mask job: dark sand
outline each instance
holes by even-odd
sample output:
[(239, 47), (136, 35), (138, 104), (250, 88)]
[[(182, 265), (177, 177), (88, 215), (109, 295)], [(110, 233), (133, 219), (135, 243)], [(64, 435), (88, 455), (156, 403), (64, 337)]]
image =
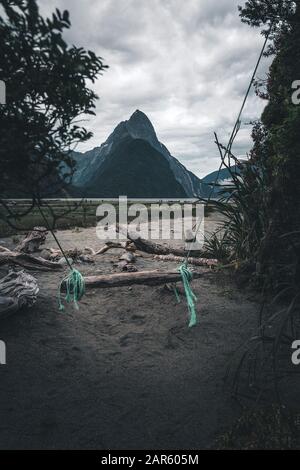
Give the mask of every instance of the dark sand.
[[(216, 436), (234, 420), (239, 410), (223, 386), (223, 378), (229, 361), (237, 347), (248, 338), (256, 324), (257, 305), (237, 291), (236, 287), (217, 274), (195, 281), (193, 285), (198, 298), (199, 325), (188, 330), (187, 309), (184, 299), (177, 305), (174, 294), (163, 287), (138, 287), (89, 291), (80, 304), (79, 312), (69, 307), (65, 313), (58, 311), (57, 290), (62, 273), (38, 273), (37, 277), (41, 289), (38, 301), (34, 307), (2, 322), (0, 337), (7, 345), (7, 366), (0, 366), (0, 449), (94, 448), (104, 449), (200, 449), (212, 446)], [(99, 247), (100, 243), (95, 236), (95, 229), (87, 229), (81, 232), (61, 231), (59, 237), (65, 247), (80, 246)], [(112, 261), (118, 259), (119, 250), (99, 256), (95, 265), (79, 265), (82, 273), (113, 272)], [(137, 259), (138, 269), (160, 269), (177, 268), (176, 264), (159, 262), (146, 257)], [(48, 246), (56, 245), (49, 239)]]

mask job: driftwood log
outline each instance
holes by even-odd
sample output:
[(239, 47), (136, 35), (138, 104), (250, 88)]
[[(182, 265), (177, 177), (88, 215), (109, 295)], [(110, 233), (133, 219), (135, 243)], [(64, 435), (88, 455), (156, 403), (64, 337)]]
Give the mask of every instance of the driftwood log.
[(135, 251), (136, 249), (133, 243), (129, 240), (127, 240), (127, 241), (119, 243), (117, 242), (107, 242), (101, 249), (96, 252), (92, 253), (95, 255), (98, 255), (103, 254), (109, 250), (111, 249), (118, 248), (124, 249), (127, 251)]
[(0, 253), (7, 252), (11, 252), (11, 250), (5, 247), (1, 246), (0, 247)]
[[(128, 273), (119, 273), (108, 275), (91, 276), (85, 277), (86, 288), (110, 288), (135, 285), (158, 285), (171, 283), (175, 283), (181, 281), (181, 276), (179, 272), (175, 271), (169, 271), (165, 272), (157, 271), (140, 271), (142, 272)], [(194, 279), (202, 277), (203, 273), (195, 273), (193, 275)]]
[(183, 257), (187, 255), (187, 251), (184, 249), (177, 248), (173, 248), (152, 242), (149, 241), (141, 238), (139, 238), (133, 241), (138, 250), (143, 251), (150, 254), (161, 255), (172, 255), (172, 254), (176, 256)]
[(34, 229), (26, 235), (26, 238), (17, 246), (15, 250), (24, 253), (28, 253), (28, 254), (37, 252), (40, 248), (40, 246), (44, 244), (46, 240), (48, 232), (46, 228), (44, 227), (34, 227)]
[[(188, 258), (188, 262), (190, 265), (201, 266), (214, 267), (218, 265), (218, 260), (214, 259), (198, 258), (194, 258), (190, 257), (192, 258)], [(184, 257), (180, 257), (172, 255), (155, 255), (154, 258), (155, 259), (163, 261), (172, 261), (180, 263), (184, 262), (187, 259)]]
[(43, 271), (47, 270), (60, 270), (64, 267), (60, 264), (55, 262), (49, 261), (43, 258), (34, 256), (29, 254), (17, 252), (13, 252), (9, 250), (0, 251), (0, 266), (8, 264), (11, 264), (20, 266), (30, 270), (39, 270)]
[[(64, 250), (64, 254), (62, 253), (60, 249), (55, 249), (51, 248), (48, 250), (43, 250), (46, 252), (41, 254), (45, 257), (45, 255), (47, 260), (59, 262), (59, 260), (64, 259), (64, 255), (72, 260), (72, 262), (76, 261), (81, 260), (82, 257), (87, 256), (85, 249), (83, 250), (79, 249), (75, 247), (76, 248), (68, 249)], [(89, 260), (88, 262), (93, 262)]]
[[(66, 256), (73, 259), (74, 261), (78, 260), (86, 262), (92, 262), (95, 261), (91, 258), (86, 261), (84, 257), (88, 256), (93, 257), (106, 253), (108, 250), (116, 248), (125, 250), (129, 252), (131, 251), (135, 251), (136, 248), (131, 245), (133, 244), (129, 241), (122, 243), (112, 242), (108, 242), (102, 247), (97, 251), (90, 247), (86, 247), (82, 250), (77, 248), (63, 250)], [(46, 259), (48, 259), (52, 261), (56, 261), (60, 259), (63, 255), (60, 249), (55, 249), (51, 248), (48, 250), (44, 250), (47, 257)]]
[[(160, 255), (172, 255), (181, 257), (185, 257), (189, 252), (184, 248), (176, 248), (163, 245), (144, 239), (140, 237), (136, 238), (128, 231), (122, 226), (118, 225), (117, 230), (127, 236), (128, 240), (139, 250), (149, 254)], [(194, 254), (201, 255), (201, 251), (193, 251)]]
[(24, 307), (32, 307), (36, 301), (39, 290), (36, 279), (34, 277), (23, 271), (11, 272), (0, 281), (0, 319), (3, 319)]

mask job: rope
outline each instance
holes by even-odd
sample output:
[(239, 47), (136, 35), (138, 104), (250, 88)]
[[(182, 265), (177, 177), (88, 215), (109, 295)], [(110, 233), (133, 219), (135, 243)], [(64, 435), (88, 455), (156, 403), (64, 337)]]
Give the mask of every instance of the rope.
[[(205, 207), (207, 207), (210, 202), (214, 192), (216, 186), (226, 157), (230, 152), (235, 139), (240, 127), (241, 121), (241, 117), (249, 95), (253, 83), (259, 66), (262, 58), (270, 35), (273, 27), (274, 22), (272, 22), (269, 30), (266, 36), (260, 53), (256, 64), (248, 87), (238, 115), (233, 129), (224, 155), (219, 168), (208, 198), (206, 202)], [(194, 240), (196, 240), (201, 225), (201, 221), (200, 221), (197, 228)], [(188, 263), (188, 259), (191, 253), (191, 247), (187, 254), (186, 259), (186, 263)]]
[(62, 255), (64, 258), (71, 271), (73, 270), (72, 266), (61, 245), (58, 239), (55, 234), (53, 229), (51, 228), (49, 223), (46, 217), (41, 208), (39, 203), (37, 203), (37, 206), (40, 213), (45, 223), (48, 230), (49, 231), (50, 231), (62, 254)]
[(197, 317), (196, 312), (195, 303), (197, 300), (197, 298), (193, 292), (191, 288), (190, 283), (191, 282), (193, 278), (193, 274), (192, 273), (187, 266), (184, 262), (178, 269), (181, 275), (188, 307), (190, 319), (189, 324), (189, 329), (197, 324)]
[[(262, 58), (269, 38), (274, 24), (274, 21), (273, 21), (267, 34), (256, 64), (248, 87), (238, 115), (223, 157), (209, 195), (204, 208), (207, 208), (211, 200), (227, 155), (229, 155), (229, 161), (232, 147), (235, 139), (239, 131), (241, 123), (241, 117), (243, 112), (249, 95), (259, 66)], [(190, 314), (190, 327), (196, 325), (197, 321), (196, 315), (195, 304), (194, 303), (197, 299), (190, 286), (190, 283), (192, 279), (192, 273), (188, 268), (189, 258), (192, 250), (191, 245), (188, 251), (184, 264), (179, 267), (179, 271), (182, 277), (184, 287)], [(201, 226), (202, 220), (200, 220), (196, 229), (194, 240), (195, 242)], [(178, 292), (176, 291), (178, 298)]]
[(250, 92), (259, 66), (265, 50), (267, 43), (273, 27), (274, 22), (272, 22), (270, 26), (270, 28), (266, 36), (259, 56), (255, 67), (245, 96), (240, 110), (236, 121), (225, 153), (224, 158), (224, 160), (231, 150), (233, 144), (240, 127), (241, 121), (241, 117), (246, 103)]
[[(59, 308), (61, 312), (65, 310), (62, 300), (63, 300), (68, 304), (72, 302), (74, 303), (76, 309), (79, 309), (78, 305), (78, 301), (82, 298), (85, 293), (85, 282), (83, 277), (79, 271), (73, 268), (69, 275), (64, 278), (61, 282), (58, 291)], [(66, 290), (66, 295), (62, 299), (62, 291), (64, 287)]]
[[(58, 293), (59, 305), (60, 310), (64, 310), (64, 306), (62, 302), (62, 289), (66, 287), (66, 294), (64, 299), (66, 303), (74, 302), (76, 308), (78, 309), (78, 301), (81, 299), (85, 292), (85, 286), (84, 279), (80, 272), (72, 267), (70, 262), (63, 249), (59, 241), (51, 227), (39, 204), (38, 203), (38, 208), (45, 223), (48, 229), (51, 233), (68, 265), (70, 272), (61, 282)], [(261, 51), (253, 73), (240, 110), (232, 132), (223, 158), (209, 196), (206, 203), (206, 208), (208, 205), (214, 192), (225, 158), (229, 155), (236, 136), (239, 130), (241, 122), (240, 120), (261, 60), (273, 26), (273, 21), (267, 34)], [(188, 261), (191, 251), (191, 246), (184, 262), (179, 268), (179, 271), (181, 275), (187, 301), (190, 317), (189, 327), (194, 327), (197, 323), (197, 318), (195, 306), (195, 302), (197, 299), (191, 288), (190, 283), (194, 277), (188, 267)], [(197, 228), (194, 240), (196, 240), (202, 222), (200, 221)], [(180, 300), (177, 290), (175, 289), (177, 300)]]
[[(81, 273), (77, 270), (73, 268), (70, 262), (59, 241), (49, 223), (39, 203), (38, 202), (37, 206), (42, 217), (45, 223), (47, 228), (51, 233), (61, 252), (70, 270), (69, 275), (64, 278), (61, 282), (58, 291), (58, 296), (59, 310), (63, 311), (65, 308), (62, 302), (63, 299), (67, 304), (73, 302), (76, 309), (79, 309), (78, 305), (78, 301), (82, 298), (85, 292), (85, 282), (83, 277)], [(66, 290), (66, 295), (62, 298), (62, 291), (64, 287)]]

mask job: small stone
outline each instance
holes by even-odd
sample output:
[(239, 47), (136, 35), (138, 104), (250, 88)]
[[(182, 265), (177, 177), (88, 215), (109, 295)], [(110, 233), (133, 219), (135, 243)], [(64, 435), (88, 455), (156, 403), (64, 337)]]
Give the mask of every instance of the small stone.
[(134, 272), (138, 272), (138, 270), (135, 266), (131, 264), (128, 264), (124, 266), (122, 270), (122, 271), (134, 273)]
[(80, 255), (79, 258), (79, 260), (83, 262), (83, 263), (87, 263), (91, 264), (95, 262), (93, 258), (89, 256), (85, 255)]
[[(62, 265), (67, 265), (66, 259), (63, 257), (59, 259), (58, 263)], [(74, 262), (72, 258), (68, 258), (69, 265), (70, 264), (72, 265)]]
[(128, 263), (132, 263), (135, 262), (136, 258), (135, 257), (132, 253), (128, 252), (124, 253), (120, 258), (120, 260), (125, 261)]
[(51, 254), (50, 250), (46, 249), (43, 249), (40, 254), (40, 258), (41, 257), (46, 260), (49, 260), (51, 256)]

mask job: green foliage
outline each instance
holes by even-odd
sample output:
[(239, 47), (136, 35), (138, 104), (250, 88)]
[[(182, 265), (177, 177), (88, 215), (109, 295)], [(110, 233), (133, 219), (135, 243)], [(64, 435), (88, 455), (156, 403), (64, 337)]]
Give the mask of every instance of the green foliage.
[(246, 2), (245, 8), (240, 8), (242, 19), (253, 26), (259, 26), (269, 23), (269, 16), (281, 17), (281, 21), (275, 21), (272, 45), (275, 56), (262, 92), (263, 97), (269, 99), (260, 122), (255, 123), (252, 134), (254, 143), (249, 162), (241, 166), (241, 172), (238, 177), (231, 169), (233, 184), (226, 190), (231, 194), (217, 204), (225, 219), (222, 243), (230, 253), (229, 259), (239, 266), (248, 266), (250, 274), (254, 274), (262, 288), (278, 292), (289, 285), (291, 297), (299, 292), (300, 274), (300, 137), (300, 107), (292, 103), (292, 83), (300, 77), (300, 2), (261, 2), (253, 1)]
[(295, 11), (298, 0), (294, 1), (288, 0), (250, 0), (245, 3), (244, 7), (240, 6), (239, 9), (242, 22), (254, 27), (261, 27), (266, 26), (266, 29), (262, 29), (262, 34), (266, 36), (268, 33), (271, 25), (273, 25), (272, 31), (270, 37), (272, 41), (264, 55), (275, 55), (281, 44), (282, 37), (291, 27), (295, 20)]
[(239, 7), (240, 14), (243, 22), (244, 22), (250, 25), (259, 27), (266, 24), (271, 21), (275, 21), (279, 23), (284, 23), (293, 21), (297, 1), (285, 0), (249, 0), (245, 2), (244, 7)]
[(0, 0), (0, 79), (6, 83), (7, 93), (7, 106), (0, 106), (0, 152), (1, 172), (0, 195), (17, 194), (32, 198), (39, 198), (50, 186), (54, 193), (61, 184), (58, 174), (60, 168), (65, 168), (65, 179), (71, 176), (74, 164), (68, 153), (78, 142), (85, 142), (92, 134), (79, 124), (82, 116), (94, 114), (96, 95), (94, 91), (88, 87), (88, 82), (93, 83), (106, 67), (101, 59), (92, 52), (76, 46), (69, 47), (63, 38), (63, 32), (71, 26), (68, 10), (60, 13), (57, 9), (51, 18), (44, 18), (40, 15), (36, 0)]
[(266, 204), (266, 198), (264, 178), (263, 173), (259, 171), (256, 166), (249, 164), (243, 167), (242, 171), (238, 175), (229, 168), (233, 180), (232, 184), (224, 186), (224, 190), (228, 195), (215, 202), (218, 210), (223, 216), (224, 223), (221, 232), (223, 237), (218, 239), (217, 252), (223, 252), (227, 259), (235, 264), (251, 264), (254, 266), (257, 261), (260, 244), (266, 233), (266, 226), (267, 220), (266, 213), (267, 209)]
[(207, 237), (206, 237), (203, 249), (203, 256), (206, 256), (208, 258), (215, 258), (221, 261), (227, 261), (230, 257), (230, 247), (228, 247), (228, 242), (225, 234), (220, 230)]

